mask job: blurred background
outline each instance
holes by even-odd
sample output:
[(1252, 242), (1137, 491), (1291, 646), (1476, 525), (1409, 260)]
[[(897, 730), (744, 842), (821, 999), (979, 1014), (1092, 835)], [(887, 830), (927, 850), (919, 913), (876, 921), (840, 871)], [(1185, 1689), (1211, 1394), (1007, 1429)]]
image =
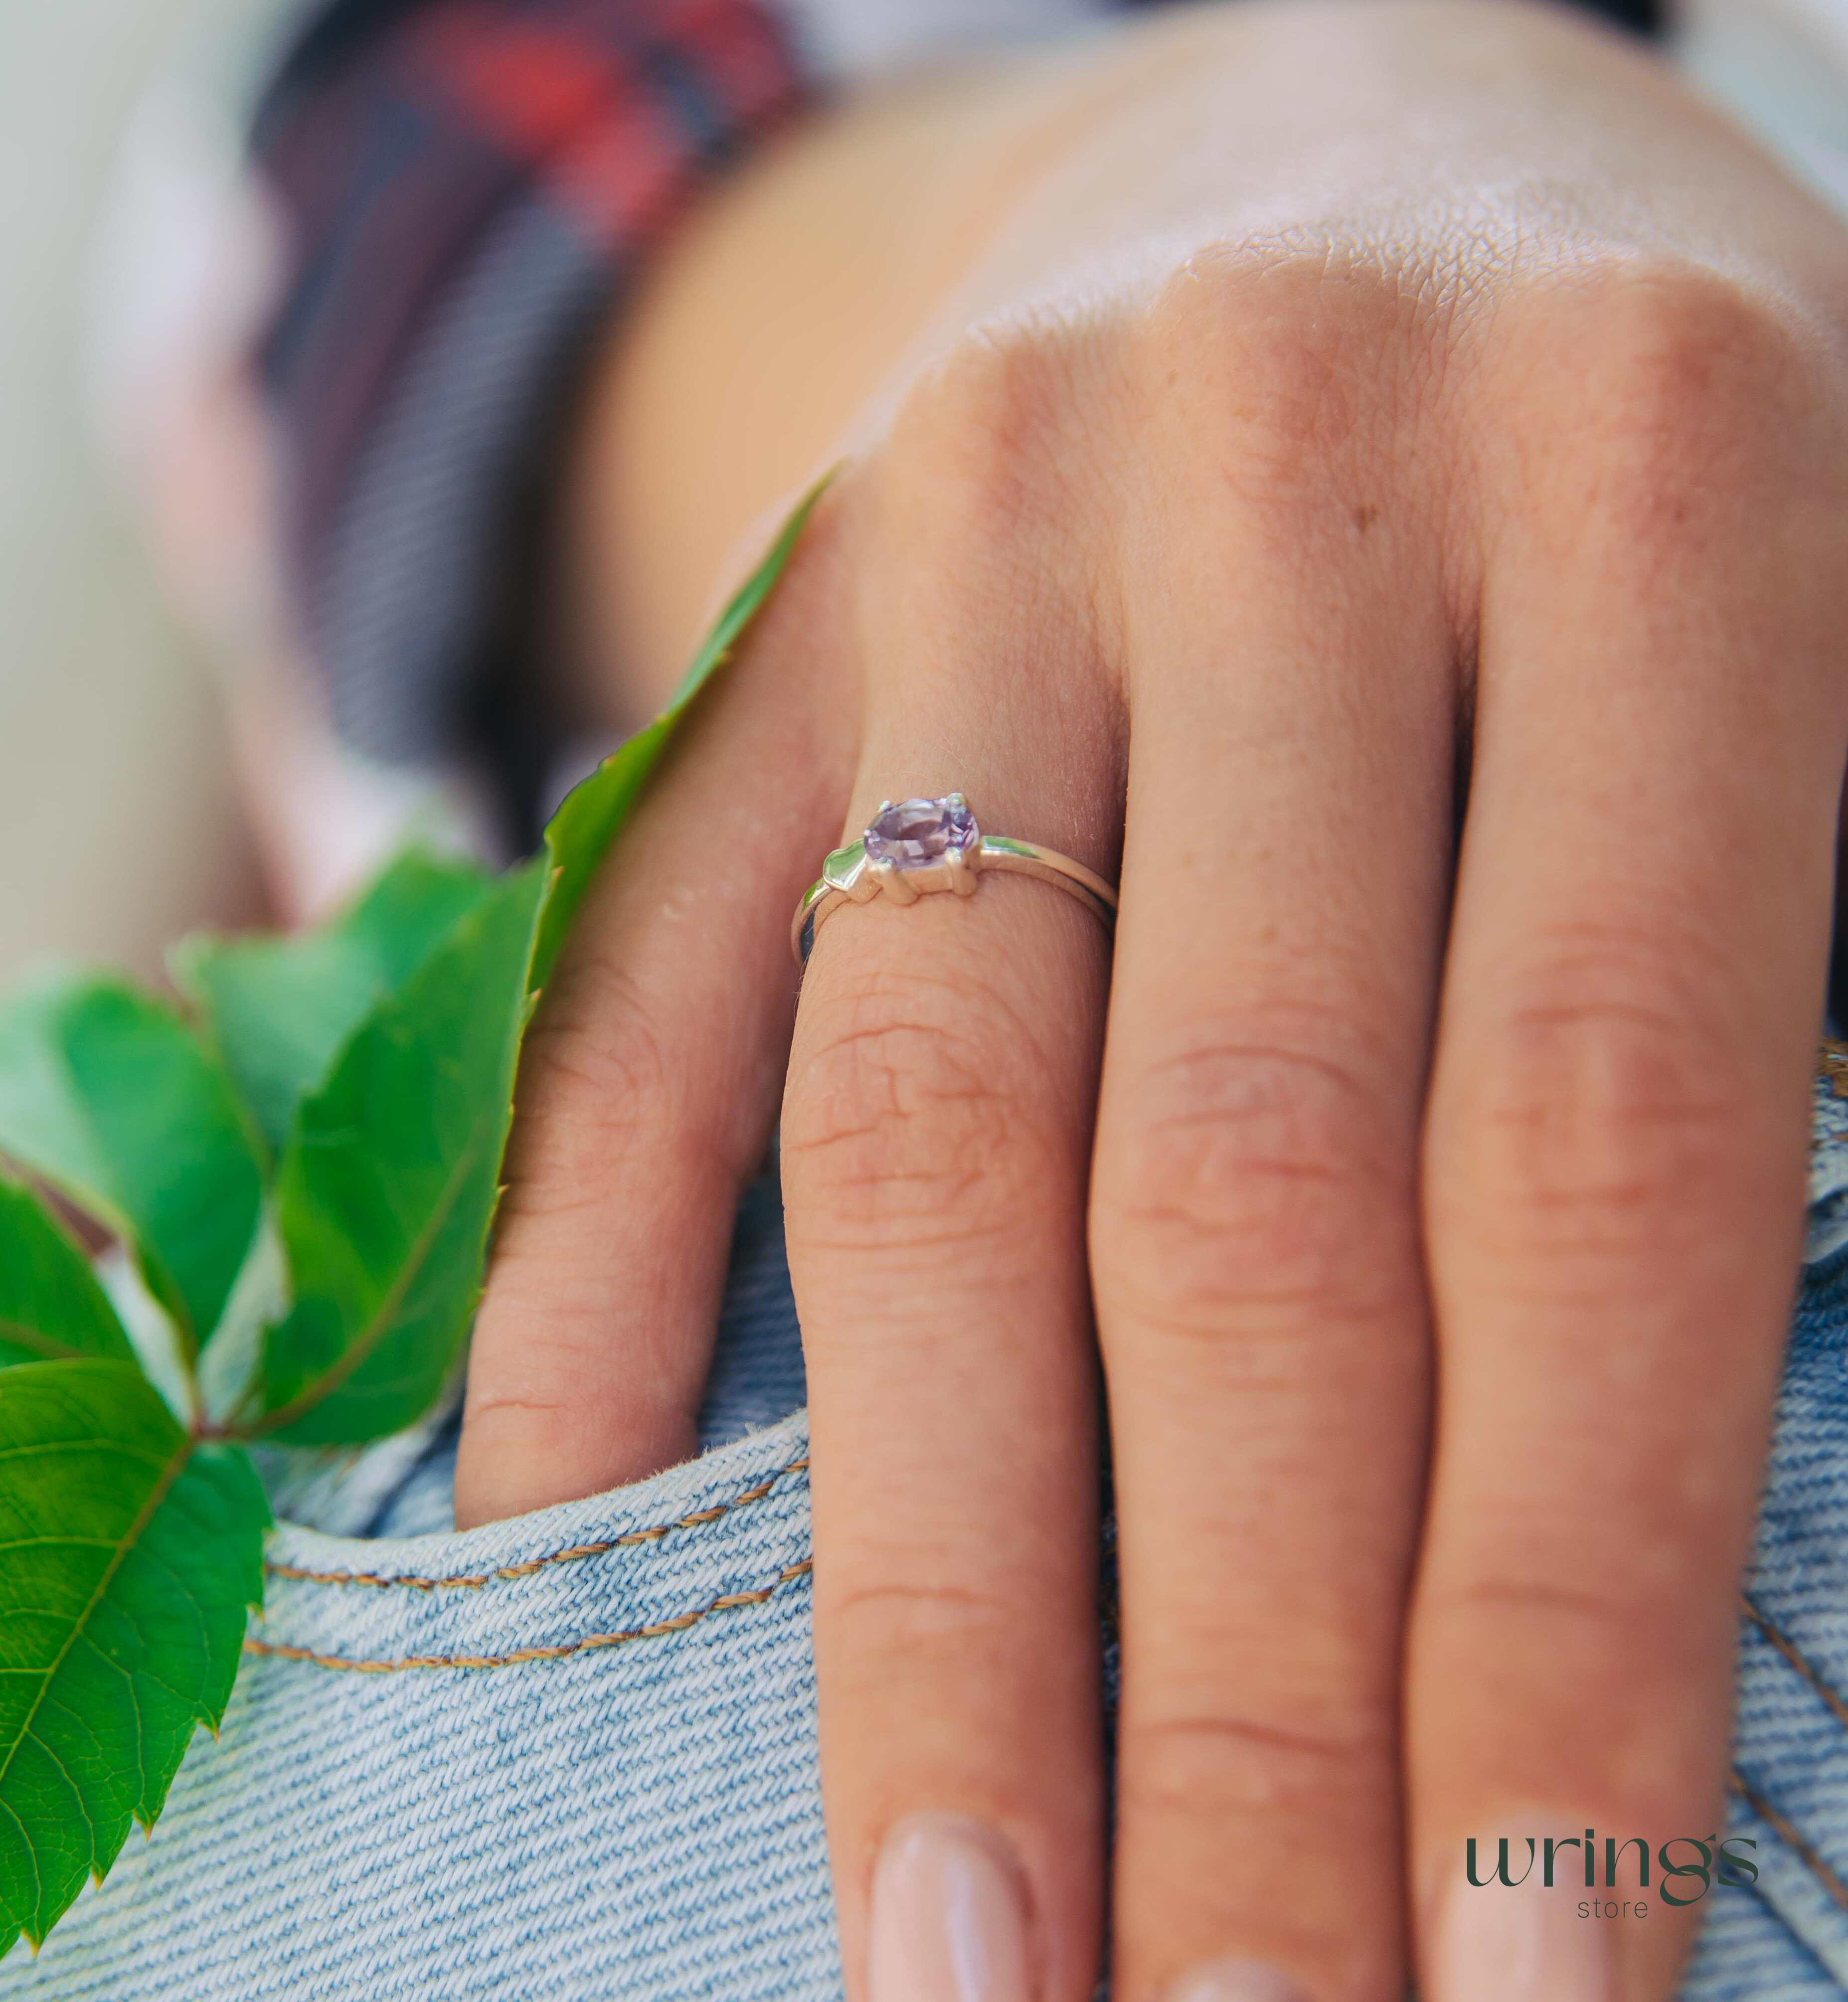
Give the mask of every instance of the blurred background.
[[(62, 0), (0, 9), (0, 981), (44, 955), (107, 959), (152, 972), (166, 943), (190, 926), (251, 922), (263, 914), (253, 847), (239, 807), (216, 664), (166, 601), (136, 494), (161, 443), (163, 349), (197, 334), (182, 324), (200, 293), (202, 245), (228, 240), (206, 212), (231, 199), (242, 117), (286, 12), (281, 0)], [(1675, 24), (1676, 58), (1848, 212), (1848, 0), (1693, 0)], [(250, 242), (249, 263), (260, 274), (263, 246)]]
[(218, 700), (199, 652), (162, 604), (122, 462), (99, 436), (109, 319), (128, 276), (108, 265), (121, 246), (105, 243), (105, 220), (121, 201), (136, 122), (155, 115), (157, 79), (173, 92), (187, 75), (199, 152), (207, 158), (232, 146), (241, 66), (257, 62), (265, 37), (263, 0), (63, 0), (0, 9), (0, 978), (44, 954), (115, 959), (151, 970), (166, 943), (188, 924), (249, 916), (256, 906), (256, 876), (236, 804)]

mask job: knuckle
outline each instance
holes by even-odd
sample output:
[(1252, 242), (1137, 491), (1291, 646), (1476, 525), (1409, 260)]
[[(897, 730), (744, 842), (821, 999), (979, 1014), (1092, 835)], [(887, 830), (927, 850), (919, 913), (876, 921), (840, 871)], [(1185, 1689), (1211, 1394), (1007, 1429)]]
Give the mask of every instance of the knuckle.
[(901, 613), (915, 634), (927, 630), (936, 643), (913, 647), (919, 662), (908, 685), (918, 700), (954, 683), (954, 661), (967, 655), (975, 634), (1016, 630), (1030, 615), (1037, 640), (1017, 687), (998, 693), (1003, 703), (1022, 699), (1019, 689), (1040, 689), (1044, 716), (1046, 662), (1093, 660), (1097, 609), (1108, 541), (1102, 526), (1111, 490), (1099, 448), (1111, 422), (1111, 399), (1100, 388), (1078, 329), (1052, 312), (969, 329), (910, 385), (867, 468), (866, 528), (879, 619)]
[(836, 1232), (851, 1248), (901, 1242), (913, 1250), (1013, 1230), (1032, 1191), (1055, 1188), (1062, 1160), (1060, 1095), (1027, 1034), (1003, 1034), (1004, 1017), (970, 993), (967, 981), (940, 982), (912, 968), (898, 982), (877, 979), (810, 1013), (799, 1036), (782, 1129), (782, 1153), (793, 1227), (812, 1247), (818, 1229)]
[(522, 1367), (560, 1382), (605, 1357), (610, 1341), (612, 1289), (621, 1282), (610, 1256), (607, 1204), (586, 1212), (553, 1204), (543, 1195), (516, 1182), (509, 1191), (490, 1257), (488, 1283), (477, 1322), (490, 1347), (501, 1345), (510, 1333), (518, 1345)]
[(1828, 462), (1818, 447), (1818, 414), (1843, 399), (1831, 385), (1825, 349), (1787, 311), (1738, 281), (1693, 262), (1654, 259), (1609, 263), (1550, 281), (1524, 301), (1519, 348), (1524, 363), (1537, 357), (1545, 394), (1525, 402), (1543, 460), (1574, 468), (1560, 498), (1575, 514), (1633, 539), (1688, 537), (1712, 521), (1735, 516), (1742, 501), (1787, 509), (1794, 482), (1813, 498)]
[(818, 1586), (815, 1617), (863, 1656), (909, 1655), (920, 1649), (938, 1655), (947, 1650), (966, 1660), (972, 1652), (999, 1653), (1017, 1624), (1018, 1610), (1000, 1592), (959, 1580), (881, 1578), (849, 1580), (831, 1590)]
[(1159, 398), (1184, 384), (1190, 422), (1205, 415), (1236, 490), (1267, 504), (1319, 499), (1330, 462), (1349, 461), (1393, 428), (1410, 385), (1422, 378), (1428, 319), (1417, 291), (1396, 269), (1334, 239), (1281, 238), (1217, 243), (1198, 251), (1154, 290), (1140, 324), (1140, 357), (1145, 391)]
[(1725, 1729), (1727, 1679), (1738, 1638), (1731, 1601), (1714, 1589), (1714, 1546), (1703, 1540), (1658, 1545), (1648, 1562), (1634, 1562), (1629, 1546), (1602, 1524), (1570, 1545), (1525, 1556), (1484, 1553), (1479, 1564), (1425, 1584), (1414, 1613), (1421, 1689), (1447, 1682), (1468, 1692), (1445, 1721), (1490, 1767), (1506, 1766), (1508, 1784), (1520, 1784), (1521, 1755), (1507, 1742), (1505, 1718), (1515, 1711), (1533, 1719), (1533, 1742), (1553, 1742), (1595, 1794), (1643, 1798), (1661, 1788), (1709, 1781), (1703, 1769), (1715, 1732)]
[(1427, 1620), (1446, 1619), (1490, 1626), (1508, 1620), (1522, 1624), (1572, 1623), (1599, 1639), (1614, 1644), (1638, 1620), (1638, 1608), (1630, 1592), (1602, 1589), (1596, 1580), (1581, 1575), (1569, 1581), (1553, 1582), (1534, 1571), (1499, 1568), (1466, 1575), (1438, 1592), (1428, 1592), (1421, 1613)]
[(1222, 1822), (1229, 1813), (1313, 1815), (1319, 1807), (1371, 1792), (1391, 1770), (1396, 1756), (1396, 1732), (1389, 1715), (1359, 1711), (1334, 1718), (1221, 1712), (1158, 1715), (1124, 1725), (1121, 1746), (1119, 1801), (1125, 1817)]
[(597, 1120), (611, 1119), (626, 1125), (645, 1122), (649, 1112), (663, 1107), (675, 1074), (655, 1017), (632, 977), (614, 967), (585, 960), (549, 992), (531, 1025), (522, 1051), (521, 1095), (549, 1112), (562, 1105)]
[(884, 498), (896, 534), (907, 544), (921, 529), (938, 542), (950, 535), (972, 553), (1022, 529), (1068, 494), (1067, 472), (1084, 402), (1079, 380), (1084, 372), (1079, 334), (1066, 321), (1048, 312), (971, 326), (912, 382), (895, 413), (884, 456)]
[(1592, 351), (1623, 388), (1679, 420), (1695, 419), (1728, 389), (1735, 376), (1752, 394), (1779, 383), (1800, 368), (1802, 354), (1789, 328), (1766, 301), (1741, 283), (1699, 265), (1654, 261), (1597, 274), (1590, 281), (1588, 307), (1595, 340)]
[(1714, 1198), (1738, 1190), (1763, 1121), (1749, 1079), (1724, 1031), (1654, 968), (1655, 954), (1640, 940), (1600, 933), (1553, 941), (1549, 958), (1522, 979), (1517, 999), (1475, 1038), (1460, 1086), (1434, 1128), (1432, 1191), (1445, 1209), (1460, 1210), (1473, 1233), (1518, 1255), (1648, 1264), (1689, 1234), (1708, 1230)]
[[(667, 1004), (621, 966), (584, 954), (547, 993), (521, 1048), (501, 1235), (534, 1222), (584, 1223), (641, 1184), (703, 1192), (725, 1188), (751, 1171), (760, 1139), (747, 1093), (712, 1088), (716, 1069), (727, 1061), (684, 1023), (673, 1024)], [(706, 1056), (701, 1066), (688, 1062), (689, 1049), (697, 1045)]]
[(1470, 1573), (1421, 1595), (1417, 1616), (1422, 1632), (1448, 1658), (1461, 1658), (1491, 1648), (1505, 1658), (1547, 1658), (1573, 1663), (1573, 1684), (1588, 1694), (1592, 1681), (1631, 1685), (1685, 1673), (1692, 1638), (1686, 1608), (1700, 1592), (1707, 1559), (1682, 1547), (1672, 1559), (1662, 1553), (1652, 1562), (1637, 1555), (1599, 1570), (1576, 1563), (1569, 1575), (1553, 1576), (1537, 1566), (1516, 1570), (1505, 1564)]
[(1100, 1303), (1158, 1330), (1212, 1335), (1247, 1307), (1308, 1306), (1354, 1313), (1364, 1305), (1356, 1288), (1378, 1284), (1362, 1271), (1376, 1261), (1356, 1255), (1356, 1239), (1402, 1195), (1409, 1214), (1410, 1145), (1362, 1064), (1315, 1052), (1307, 1041), (1199, 1040), (1131, 1081), (1102, 1152), (1092, 1220), (1093, 1254)]

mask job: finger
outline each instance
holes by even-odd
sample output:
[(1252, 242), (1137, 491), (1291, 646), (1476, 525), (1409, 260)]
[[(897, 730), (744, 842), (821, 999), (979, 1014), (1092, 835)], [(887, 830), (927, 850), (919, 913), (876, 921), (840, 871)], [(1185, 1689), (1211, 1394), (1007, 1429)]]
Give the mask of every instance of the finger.
[[(1720, 1827), (1737, 1596), (1798, 1247), (1807, 1093), (1822, 992), (1833, 826), (1843, 748), (1837, 595), (1825, 551), (1845, 514), (1804, 374), (1766, 316), (1705, 281), (1579, 292), (1508, 357), (1535, 417), (1512, 437), (1484, 605), (1475, 769), (1430, 1111), (1426, 1182), (1430, 1267), (1441, 1332), (1440, 1443), (1410, 1654), (1409, 1763), (1426, 1976), (1432, 2002), (1496, 1993), (1557, 2002), (1663, 1997), (1688, 1934), (1660, 1880), (1662, 1844)], [(1609, 1840), (1648, 1843), (1653, 1868), (1648, 1923), (1603, 1924), (1585, 1912), (1587, 1829), (1602, 1893)], [(1492, 1885), (1502, 1837), (1521, 1878), (1530, 1836), (1541, 1846), (1522, 1896), (1468, 1884), (1466, 1840)], [(1619, 1899), (1637, 1892), (1636, 1850), (1626, 1847)], [(1546, 1889), (1547, 1840), (1568, 1843)]]
[(808, 856), (832, 835), (851, 773), (850, 722), (829, 699), (829, 617), (840, 539), (831, 496), (743, 652), (692, 715), (585, 903), (522, 1052), (518, 1117), (488, 1287), (475, 1329), (455, 1490), (458, 1525), (467, 1526), (643, 1477), (696, 1449), (695, 1421), (711, 1351), (737, 1195), (764, 1158), (785, 1062), (796, 992), (786, 929)]
[[(1424, 1467), (1428, 1345), (1414, 1198), (1416, 1139), (1449, 865), (1454, 641), (1438, 582), (1427, 498), (1393, 466), (1384, 432), (1358, 415), (1343, 444), (1288, 450), (1261, 420), (1203, 427), (1208, 452), (1171, 423), (1156, 432), (1165, 483), (1135, 544), (1160, 554), (1127, 588), (1132, 734), (1123, 904), (1099, 1124), (1090, 1241), (1114, 1455), (1123, 1613), (1114, 1981), (1123, 1995), (1395, 2001), (1402, 1994), (1396, 1656)], [(1321, 320), (1338, 347), (1366, 302), (1329, 288)], [(1397, 497), (1359, 528), (1348, 494)], [(1213, 395), (1212, 363), (1187, 371), (1198, 396)], [(1262, 388), (1264, 357), (1245, 354), (1240, 377)]]
[[(822, 930), (806, 974), (782, 1132), (788, 1243), (810, 1376), (815, 1548), (815, 1637), (825, 1798), (848, 1990), (857, 2002), (1088, 2002), (1097, 1969), (1102, 1823), (1096, 1592), (1097, 1447), (1082, 1222), (1107, 944), (1094, 917), (1045, 884), (985, 874), (975, 895), (848, 906)], [(1116, 790), (1086, 637), (1058, 603), (1019, 519), (1002, 525), (938, 461), (884, 501), (882, 535), (894, 554), (864, 584), (866, 657), (876, 663), (855, 821), (886, 797), (964, 790), (987, 831), (1043, 842), (1103, 871)]]

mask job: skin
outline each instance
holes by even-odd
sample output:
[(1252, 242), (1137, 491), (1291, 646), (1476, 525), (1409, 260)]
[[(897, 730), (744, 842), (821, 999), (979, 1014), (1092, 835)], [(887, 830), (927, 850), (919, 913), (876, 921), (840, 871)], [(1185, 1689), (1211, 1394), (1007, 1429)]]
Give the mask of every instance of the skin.
[[(1469, 1834), (1707, 1833), (1721, 1815), (1735, 1608), (1795, 1264), (1848, 714), (1840, 560), (1848, 528), (1848, 237), (1645, 56), (1544, 12), (1380, 4), (1208, 9), (824, 118), (799, 131), (696, 218), (616, 340), (590, 405), (567, 510), (563, 579), (587, 699), (633, 717), (664, 692), (712, 593), (817, 464), (847, 458), (778, 598), (685, 737), (602, 878), (530, 1040), (510, 1187), (474, 1352), (455, 1498), (466, 1525), (636, 1479), (691, 1452), (735, 1198), (779, 1121), (790, 1253), (810, 1372), (822, 1769), (849, 1994), (868, 2002), (869, 1898), (885, 1835), (921, 1811), (980, 1823), (1023, 1896), (1038, 2002), (1090, 1997), (1106, 1901), (1095, 1566), (1099, 1431), (1107, 1406), (1120, 1521), (1123, 1662), (1111, 1937), (1115, 1994), (1141, 2002), (1217, 1955), (1265, 1962), (1319, 2002), (1479, 1995), (1447, 1890)], [(884, 799), (957, 787), (992, 828), (1046, 842), (1122, 884), (1118, 939), (1043, 885), (990, 877), (975, 898), (853, 909), (828, 927), (797, 997), (785, 926), (800, 889)], [(1602, 1927), (1616, 1962), (1557, 1996), (1666, 1997), (1696, 1917)]]

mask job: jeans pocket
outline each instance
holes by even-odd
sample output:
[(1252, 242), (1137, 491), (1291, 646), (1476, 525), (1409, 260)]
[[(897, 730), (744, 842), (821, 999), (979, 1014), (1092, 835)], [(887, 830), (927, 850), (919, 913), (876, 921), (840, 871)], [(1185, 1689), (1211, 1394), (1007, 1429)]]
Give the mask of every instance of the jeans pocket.
[(330, 2002), (720, 1999), (726, 2002), (807, 2002), (839, 1993), (815, 1764), (805, 1417), (799, 1413), (637, 1485), (466, 1533), (361, 1540), (284, 1524), (271, 1539), (266, 1603), (219, 1739), (194, 1748), (149, 1843), (126, 1849), (106, 1885), (85, 1894), (30, 1968), (6, 1970), (21, 1994), (155, 2002), (266, 1997)]

